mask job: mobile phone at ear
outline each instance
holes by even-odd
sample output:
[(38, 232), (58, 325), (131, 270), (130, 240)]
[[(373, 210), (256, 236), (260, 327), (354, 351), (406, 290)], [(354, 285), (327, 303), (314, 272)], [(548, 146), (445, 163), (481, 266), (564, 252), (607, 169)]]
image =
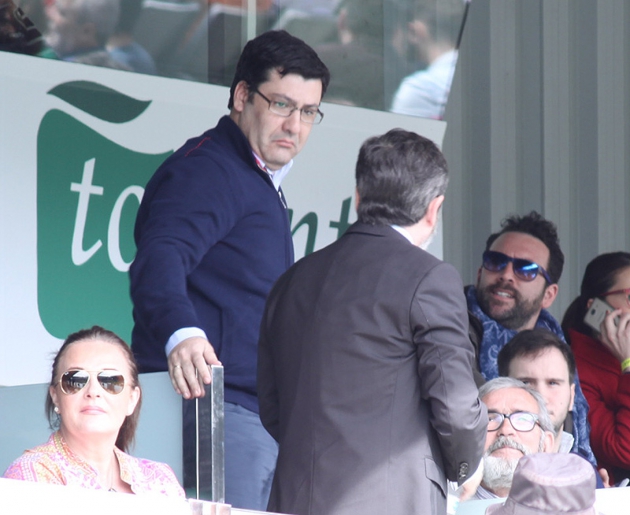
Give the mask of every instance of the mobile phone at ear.
[(589, 326), (598, 332), (600, 332), (601, 323), (602, 323), (607, 313), (613, 311), (613, 307), (603, 300), (595, 297), (584, 318), (584, 322)]

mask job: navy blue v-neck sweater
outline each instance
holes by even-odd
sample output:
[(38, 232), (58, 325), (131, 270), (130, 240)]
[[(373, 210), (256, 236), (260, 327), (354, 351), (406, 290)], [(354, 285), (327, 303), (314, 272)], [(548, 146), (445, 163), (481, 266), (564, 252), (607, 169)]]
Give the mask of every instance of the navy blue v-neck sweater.
[(267, 295), (278, 278), (294, 261), (293, 247), (287, 211), (268, 175), (257, 166), (250, 146), (241, 129), (226, 115), (216, 127), (188, 141), (162, 164), (148, 183), (138, 212), (135, 229), (137, 255), (130, 269), (131, 294), (134, 305), (133, 350), (142, 372), (167, 370), (165, 346), (174, 331), (186, 327), (203, 328), (225, 369), (225, 399), (258, 413), (256, 386), (257, 347), (260, 323)]

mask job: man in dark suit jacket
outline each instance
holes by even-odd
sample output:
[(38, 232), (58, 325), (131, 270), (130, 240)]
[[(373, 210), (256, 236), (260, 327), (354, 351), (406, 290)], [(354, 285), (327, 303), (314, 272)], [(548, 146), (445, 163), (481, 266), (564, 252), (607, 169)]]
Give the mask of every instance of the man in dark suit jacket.
[(455, 269), (422, 250), (434, 232), (448, 179), (446, 163), (438, 148), (427, 138), (397, 128), (384, 135), (368, 139), (361, 148), (356, 169), (359, 220), (337, 242), (301, 260), (279, 279), (268, 298), (259, 341), (258, 384), (261, 421), (279, 444), (279, 456), (268, 510), (301, 515), (347, 515), (441, 513), (446, 511), (446, 479), (464, 483), (478, 468), (486, 435), (487, 413), (478, 400), (473, 375), (473, 349), (468, 337), (468, 318), (461, 280)]

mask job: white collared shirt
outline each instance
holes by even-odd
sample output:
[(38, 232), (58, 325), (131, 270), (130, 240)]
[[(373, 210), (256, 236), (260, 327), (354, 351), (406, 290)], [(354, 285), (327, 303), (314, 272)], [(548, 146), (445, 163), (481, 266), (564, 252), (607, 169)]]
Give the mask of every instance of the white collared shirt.
[(289, 161), (289, 162), (279, 169), (274, 171), (270, 170), (261, 158), (254, 152), (252, 152), (257, 163), (259, 167), (263, 170), (269, 175), (276, 190), (279, 191), (280, 186), (282, 181), (286, 176), (293, 165), (293, 160)]
[(391, 227), (405, 237), (410, 243), (414, 244), (411, 234), (404, 228), (400, 226), (396, 225), (391, 225)]

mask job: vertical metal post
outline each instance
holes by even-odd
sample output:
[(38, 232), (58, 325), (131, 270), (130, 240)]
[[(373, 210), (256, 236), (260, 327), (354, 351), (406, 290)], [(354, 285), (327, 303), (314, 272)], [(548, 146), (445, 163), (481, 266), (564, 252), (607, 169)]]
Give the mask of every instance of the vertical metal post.
[(195, 465), (195, 476), (196, 498), (221, 503), (225, 503), (224, 438), (224, 370), (222, 366), (211, 366), (212, 382), (208, 385), (203, 385), (205, 389), (205, 396), (195, 399), (195, 438), (196, 442)]
[(224, 439), (224, 367), (212, 365), (211, 369), (212, 373), (212, 382), (210, 386), (211, 394), (211, 444), (212, 450), (211, 457), (212, 479), (212, 501), (220, 503), (225, 503), (225, 480)]

